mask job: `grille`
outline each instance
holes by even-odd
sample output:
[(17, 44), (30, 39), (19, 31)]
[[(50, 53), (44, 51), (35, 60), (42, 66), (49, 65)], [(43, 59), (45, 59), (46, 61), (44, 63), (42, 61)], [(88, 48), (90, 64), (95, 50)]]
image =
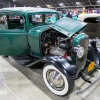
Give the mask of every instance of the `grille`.
[(84, 69), (86, 62), (88, 50), (88, 47), (89, 39), (87, 38), (83, 39), (79, 42), (79, 45), (83, 47), (84, 49), (84, 54), (82, 58), (78, 59), (77, 58), (76, 65), (80, 71), (81, 70)]

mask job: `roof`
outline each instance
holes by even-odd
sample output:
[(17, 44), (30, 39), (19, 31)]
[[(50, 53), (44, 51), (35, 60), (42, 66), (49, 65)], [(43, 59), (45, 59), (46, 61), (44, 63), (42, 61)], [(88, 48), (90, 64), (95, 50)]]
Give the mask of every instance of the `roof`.
[(9, 8), (4, 8), (0, 9), (0, 12), (10, 12), (8, 11), (17, 12), (21, 12), (25, 13), (34, 12), (58, 12), (56, 11), (51, 9), (43, 8), (29, 7), (11, 7)]
[(84, 19), (92, 17), (92, 18), (95, 17), (100, 17), (100, 14), (90, 13), (92, 14), (81, 14), (78, 16), (78, 20), (83, 21), (84, 21)]

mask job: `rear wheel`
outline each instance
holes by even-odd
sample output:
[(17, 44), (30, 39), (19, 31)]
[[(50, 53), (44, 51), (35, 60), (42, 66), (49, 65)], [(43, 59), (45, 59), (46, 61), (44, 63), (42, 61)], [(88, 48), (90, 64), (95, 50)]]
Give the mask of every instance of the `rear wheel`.
[(44, 67), (43, 72), (43, 78), (46, 85), (51, 91), (57, 95), (60, 95), (61, 96), (70, 94), (73, 90), (74, 88), (74, 83), (75, 81), (71, 79), (69, 79), (62, 73), (53, 65), (49, 65), (49, 63), (47, 66), (47, 63)]

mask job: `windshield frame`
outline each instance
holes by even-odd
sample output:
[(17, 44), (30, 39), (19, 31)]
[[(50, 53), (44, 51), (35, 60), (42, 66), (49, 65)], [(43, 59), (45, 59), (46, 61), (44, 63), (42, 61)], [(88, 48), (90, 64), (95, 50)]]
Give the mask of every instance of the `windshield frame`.
[[(44, 25), (49, 25), (53, 23), (46, 23), (45, 20), (44, 19), (46, 19), (45, 16), (46, 18), (46, 14), (56, 14), (56, 22), (59, 18), (59, 13), (57, 12), (40, 12), (36, 13), (28, 13), (26, 17), (27, 21), (27, 24), (28, 30), (32, 29), (34, 27)], [(31, 27), (30, 26), (28, 16), (30, 15), (42, 15), (43, 16), (43, 20), (45, 22), (40, 23), (42, 24), (34, 25)]]

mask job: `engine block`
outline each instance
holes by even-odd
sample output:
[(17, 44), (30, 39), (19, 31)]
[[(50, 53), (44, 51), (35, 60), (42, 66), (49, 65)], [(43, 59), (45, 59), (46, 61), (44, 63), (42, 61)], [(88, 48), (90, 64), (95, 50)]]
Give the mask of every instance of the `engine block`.
[(61, 56), (65, 56), (64, 55), (66, 51), (62, 49), (57, 46), (55, 46), (50, 49), (50, 54)]

